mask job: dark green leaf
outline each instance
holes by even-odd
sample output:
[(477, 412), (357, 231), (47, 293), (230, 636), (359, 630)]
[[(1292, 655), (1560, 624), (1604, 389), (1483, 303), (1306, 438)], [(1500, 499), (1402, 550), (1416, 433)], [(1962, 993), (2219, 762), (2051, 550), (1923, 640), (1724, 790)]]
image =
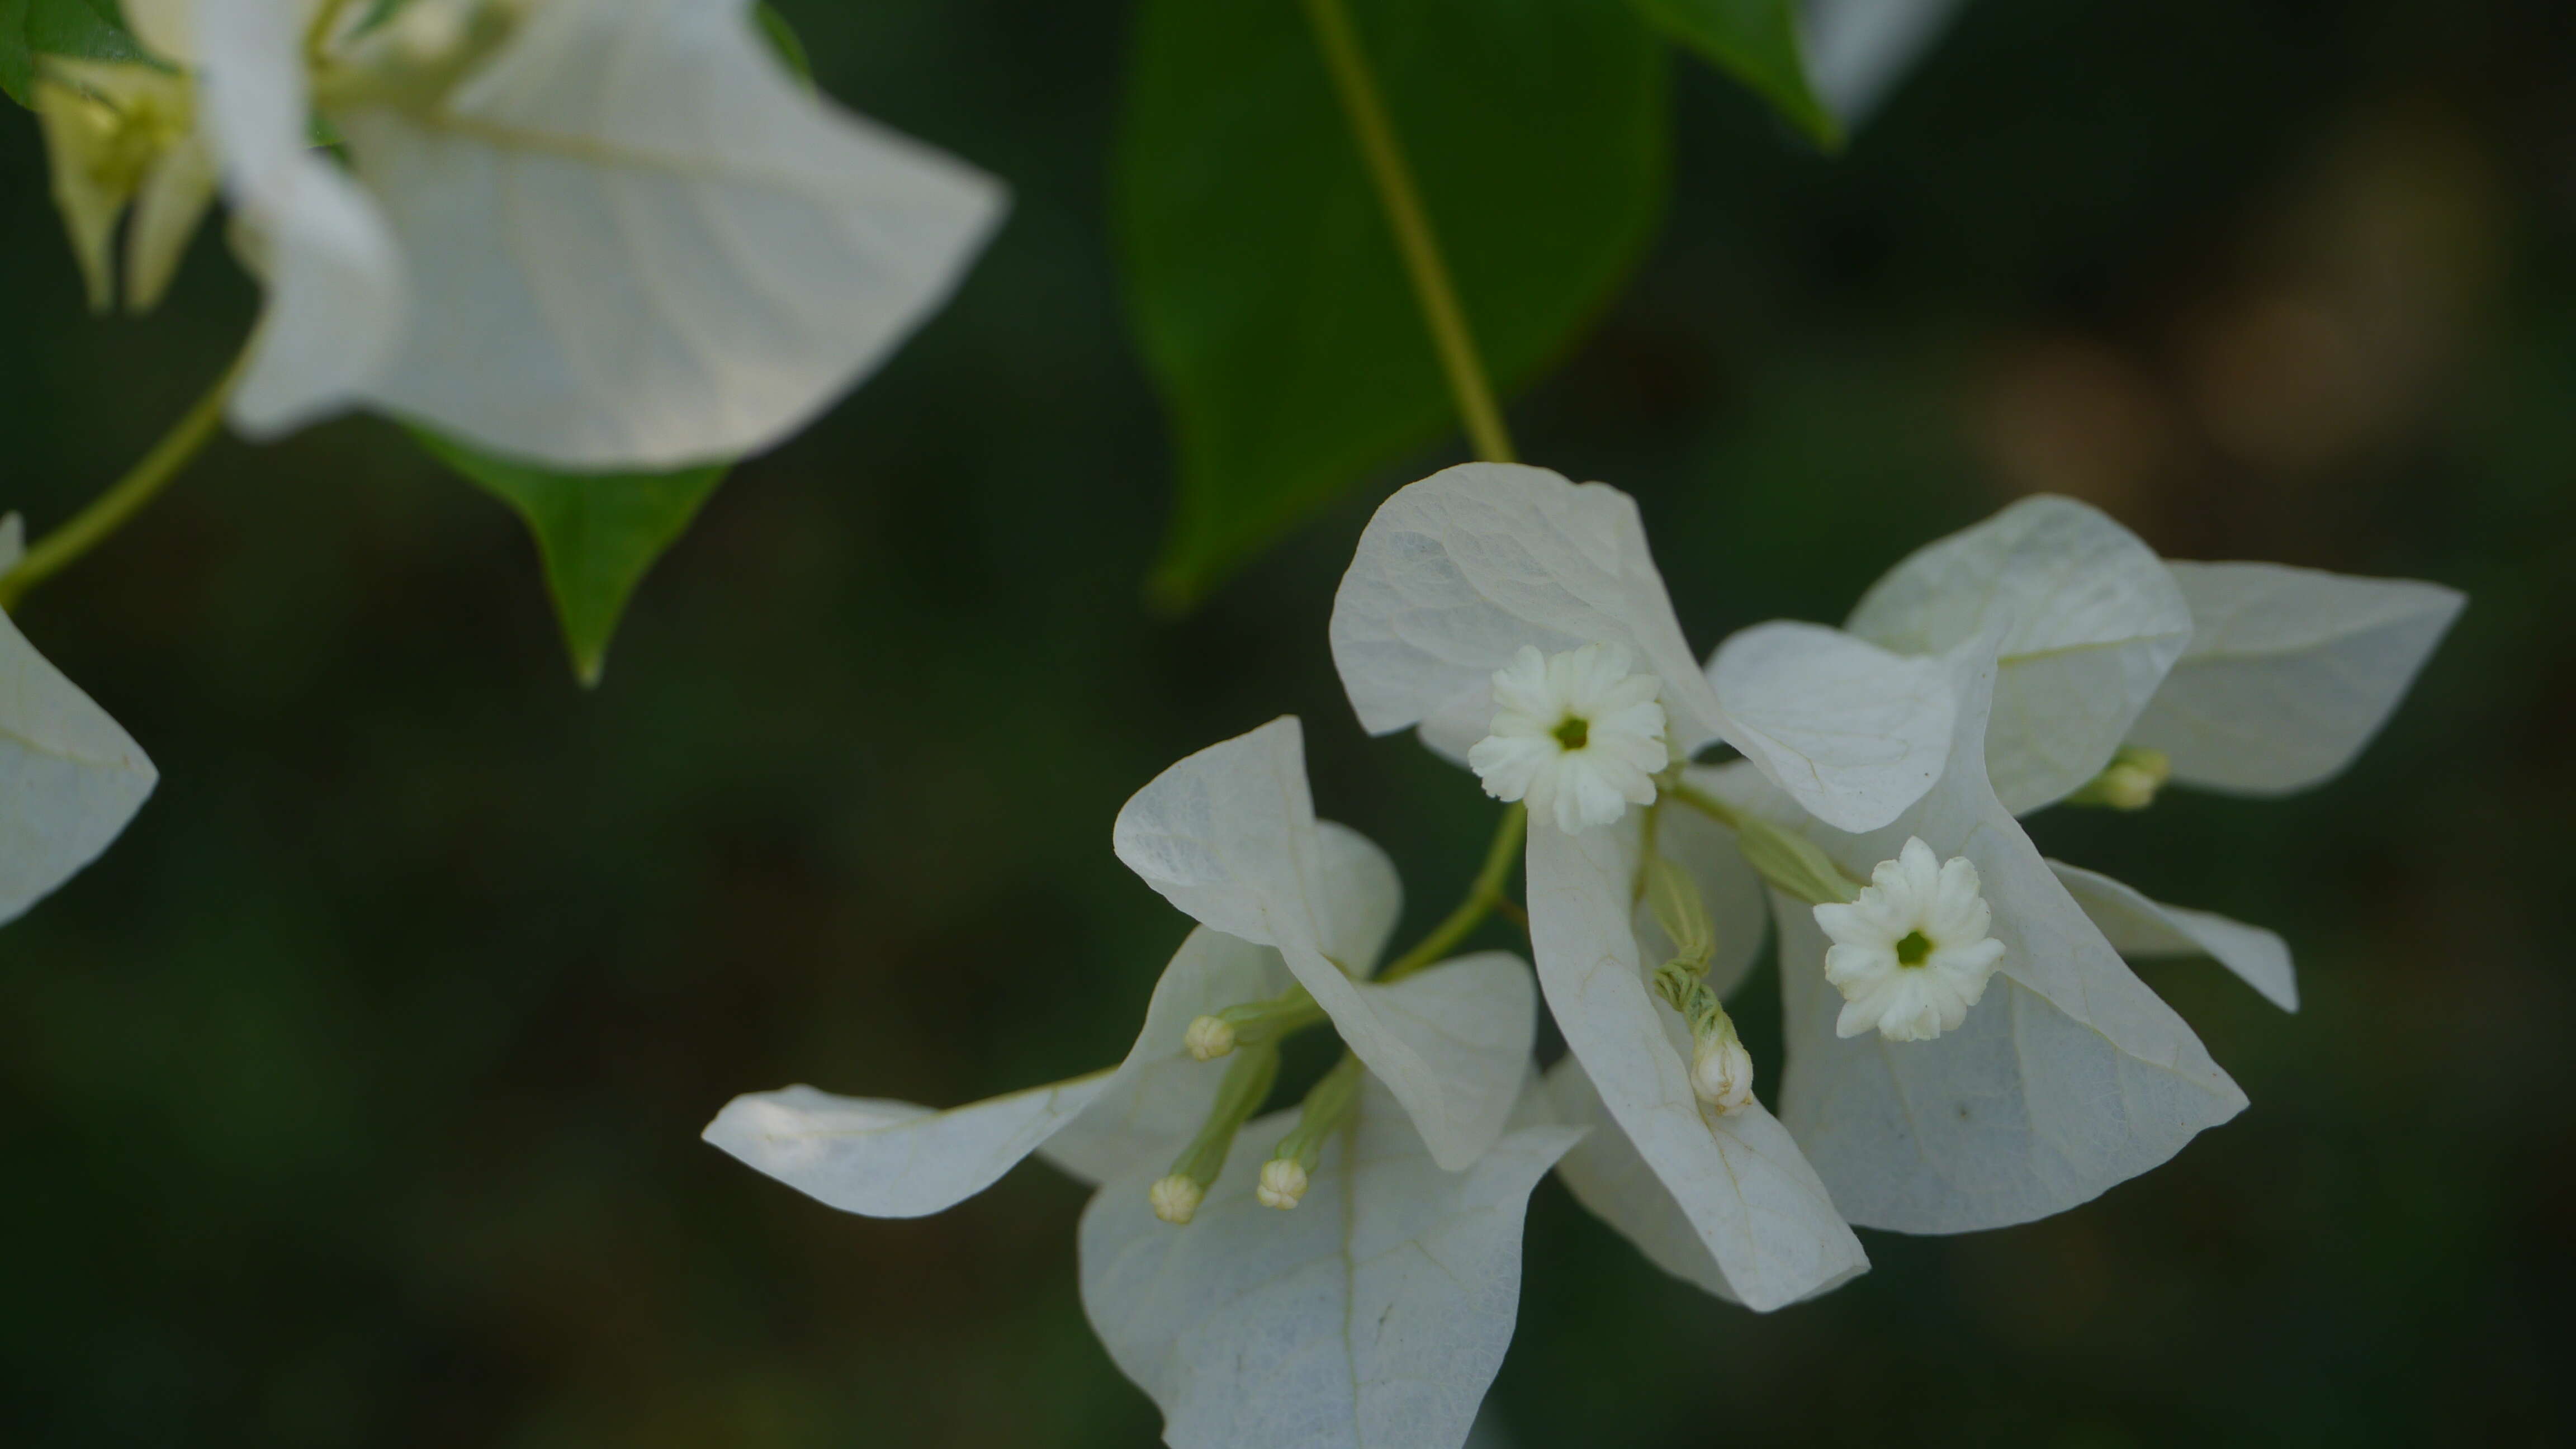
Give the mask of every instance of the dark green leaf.
[(810, 88), (814, 83), (809, 55), (801, 39), (777, 7), (765, 1), (756, 7), (755, 18), (763, 36), (781, 61)]
[[(1394, 245), (1298, 0), (1143, 0), (1117, 166), (1117, 209), (1132, 325), (1173, 418), (1181, 496), (1154, 587), (1164, 602), (1181, 605), (1305, 514), (1454, 422), (1454, 410)], [(1563, 352), (1624, 279), (1652, 233), (1666, 185), (1666, 79), (1662, 45), (1623, 0), (1368, 0), (1350, 6), (1483, 353), (1499, 384), (1522, 382)]]
[(434, 455), (518, 512), (534, 535), (576, 672), (585, 687), (598, 683), (610, 641), (631, 596), (655, 561), (682, 533), (727, 472), (727, 465), (704, 466), (666, 474), (566, 474), (498, 460), (456, 441), (415, 428), (415, 437)]
[(1747, 85), (1820, 145), (1832, 150), (1841, 144), (1841, 126), (1812, 88), (1797, 28), (1798, 0), (1632, 0), (1648, 18)]
[(124, 27), (115, 0), (0, 0), (0, 89), (23, 106), (30, 104), (37, 54), (55, 54), (85, 59), (133, 61), (147, 59), (142, 47)]

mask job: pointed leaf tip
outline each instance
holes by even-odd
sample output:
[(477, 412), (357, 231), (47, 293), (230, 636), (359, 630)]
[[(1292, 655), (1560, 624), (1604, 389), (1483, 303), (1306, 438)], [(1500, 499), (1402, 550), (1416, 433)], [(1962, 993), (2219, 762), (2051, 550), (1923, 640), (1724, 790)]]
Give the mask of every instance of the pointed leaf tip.
[(415, 438), (434, 456), (521, 515), (534, 537), (576, 677), (584, 689), (596, 688), (604, 673), (606, 655), (627, 605), (649, 570), (686, 529), (729, 470), (730, 464), (711, 464), (665, 473), (574, 474), (533, 467), (492, 457), (467, 444), (421, 429), (412, 429)]

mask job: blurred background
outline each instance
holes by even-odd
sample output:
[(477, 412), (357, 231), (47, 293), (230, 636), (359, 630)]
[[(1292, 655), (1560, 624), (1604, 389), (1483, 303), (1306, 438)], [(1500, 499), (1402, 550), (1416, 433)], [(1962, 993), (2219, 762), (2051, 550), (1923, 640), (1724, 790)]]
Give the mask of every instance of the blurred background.
[[(790, 1082), (947, 1105), (1114, 1061), (1184, 923), (1109, 854), (1115, 808), (1171, 759), (1290, 710), (1306, 717), (1320, 807), (1390, 846), (1425, 926), (1471, 874), (1489, 816), (1471, 781), (1404, 740), (1360, 737), (1325, 650), (1330, 593), (1369, 507), (1455, 450), (1393, 468), (1178, 620), (1143, 605), (1171, 472), (1159, 414), (1124, 335), (1104, 211), (1124, 23), (1118, 4), (783, 0), (835, 96), (1009, 178), (1018, 210), (953, 307), (821, 426), (737, 472), (643, 590), (596, 694), (573, 685), (521, 526), (378, 421), (344, 421), (262, 449), (224, 441), (152, 512), (25, 608), (25, 631), (148, 746), (165, 781), (108, 857), (0, 938), (0, 1439), (12, 1445), (1061, 1446), (1150, 1444), (1158, 1418), (1091, 1340), (1075, 1292), (1076, 1186), (1033, 1164), (944, 1217), (892, 1224), (838, 1216), (701, 1145), (697, 1131), (731, 1094)], [(2031, 822), (2043, 849), (2290, 937), (2306, 1004), (2284, 1017), (2205, 961), (2148, 968), (2254, 1101), (2163, 1169), (2045, 1223), (1945, 1240), (1864, 1234), (1877, 1270), (1827, 1299), (1757, 1319), (1663, 1277), (1549, 1182), (1532, 1201), (1521, 1327), (1486, 1416), (1495, 1445), (2561, 1443), (2576, 1174), (2567, 853), (2575, 804), (2576, 8), (2421, 0), (1977, 0), (1844, 158), (1815, 157), (1731, 83), (1677, 58), (1676, 195), (1662, 243), (1596, 333), (1512, 413), (1527, 457), (1637, 494), (1694, 643), (1774, 615), (1832, 620), (1903, 551), (2037, 489), (2091, 499), (2175, 557), (2263, 559), (2452, 583), (2474, 602), (2385, 736), (2332, 788), (2283, 804), (2173, 795), (2136, 817), (2054, 811)], [(13, 300), (0, 365), (1, 500), (41, 531), (130, 463), (231, 355), (256, 298), (209, 233), (164, 312), (142, 324), (85, 317), (29, 117), (0, 116), (0, 258)], [(1737, 1011), (1776, 1070), (1776, 986), (1766, 970)]]

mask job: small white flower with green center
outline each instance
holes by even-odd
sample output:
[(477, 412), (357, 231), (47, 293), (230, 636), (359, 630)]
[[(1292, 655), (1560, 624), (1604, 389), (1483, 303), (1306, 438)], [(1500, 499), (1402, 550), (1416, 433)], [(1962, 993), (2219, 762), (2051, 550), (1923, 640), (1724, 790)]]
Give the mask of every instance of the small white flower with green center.
[(1624, 646), (1591, 644), (1546, 656), (1526, 645), (1493, 678), (1494, 713), (1488, 736), (1470, 749), (1466, 761), (1492, 797), (1508, 802), (1526, 801), (1533, 813), (1568, 832), (1615, 822), (1630, 804), (1650, 804), (1657, 796), (1653, 777), (1668, 766), (1664, 711), (1656, 701), (1660, 683), (1651, 675), (1633, 672), (1633, 659)]
[[(413, 0), (397, 9), (357, 0), (126, 0), (125, 15), (147, 46), (189, 73), (199, 138), (218, 164), (245, 263), (263, 281), (268, 301), (228, 414), (246, 436), (268, 438), (357, 406), (427, 423), (501, 454), (571, 469), (663, 468), (733, 457), (777, 443), (864, 377), (944, 299), (1001, 214), (1003, 190), (985, 175), (832, 106), (786, 69), (753, 28), (750, 0)], [(151, 227), (150, 257), (174, 256), (187, 231)], [(347, 164), (312, 145), (320, 127), (336, 133)], [(138, 295), (159, 275), (138, 264)]]
[(1877, 865), (1872, 882), (1852, 902), (1815, 905), (1814, 918), (1834, 943), (1824, 958), (1825, 977), (1846, 1000), (1836, 1024), (1837, 1036), (1848, 1038), (1874, 1030), (1890, 1041), (1928, 1041), (1960, 1026), (1982, 995), (2006, 947), (1990, 935), (1991, 910), (1981, 894), (1977, 866), (1964, 856), (1941, 862), (1920, 837), (1909, 837), (1897, 858)]
[[(34, 648), (5, 613), (0, 613), (0, 925), (13, 921), (102, 853), (138, 812), (157, 784), (157, 771), (132, 737)], [(23, 528), (17, 514), (0, 517), (0, 577), (15, 569), (23, 552)]]
[[(1129, 801), (1114, 832), (1120, 858), (1199, 921), (1158, 982), (1134, 1047), (1118, 1068), (941, 1112), (905, 1103), (834, 1096), (801, 1086), (736, 1098), (705, 1130), (711, 1144), (835, 1208), (880, 1218), (927, 1215), (980, 1191), (1033, 1152), (1098, 1188), (1081, 1220), (1081, 1292), (1088, 1317), (1113, 1358), (1163, 1409), (1172, 1446), (1460, 1444), (1505, 1353), (1516, 1315), (1526, 1197), (1581, 1132), (1549, 1124), (1529, 1075), (1536, 1006), (1527, 965), (1504, 953), (1472, 953), (1384, 983), (1371, 980), (1402, 905), (1393, 864), (1361, 835), (1313, 817), (1297, 721), (1287, 717), (1180, 761)], [(1279, 1003), (1303, 1000), (1310, 1019), (1327, 1012), (1353, 1051), (1307, 1096), (1303, 1109), (1255, 1119), (1276, 1075)], [(1266, 1163), (1236, 1141), (1279, 1145)], [(1201, 1022), (1228, 1023), (1223, 1051)]]

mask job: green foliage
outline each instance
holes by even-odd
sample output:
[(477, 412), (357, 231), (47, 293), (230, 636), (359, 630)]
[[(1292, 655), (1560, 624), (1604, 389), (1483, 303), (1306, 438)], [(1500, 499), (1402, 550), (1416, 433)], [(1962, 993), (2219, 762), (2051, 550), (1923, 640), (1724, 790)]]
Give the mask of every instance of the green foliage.
[(754, 10), (756, 23), (763, 37), (786, 67), (810, 87), (814, 84), (811, 62), (803, 41), (776, 6), (765, 1)]
[(0, 0), (0, 89), (21, 105), (29, 105), (38, 54), (56, 54), (88, 59), (133, 61), (147, 58), (143, 49), (122, 23), (116, 0)]
[[(1153, 586), (1165, 603), (1185, 604), (1257, 548), (1375, 468), (1439, 435), (1453, 408), (1389, 229), (1296, 0), (1145, 0), (1138, 11), (1116, 177), (1116, 207), (1132, 326), (1173, 419), (1181, 496)], [(1666, 185), (1666, 80), (1661, 45), (1623, 0), (1372, 0), (1352, 12), (1484, 358), (1503, 386), (1527, 379), (1564, 350), (1625, 278), (1654, 230)]]
[(1797, 0), (1632, 0), (1638, 10), (1653, 22), (1752, 89), (1818, 144), (1831, 150), (1842, 143), (1841, 126), (1812, 89), (1797, 29)]
[(665, 474), (568, 474), (497, 460), (452, 439), (415, 428), (415, 437), (435, 456), (519, 513), (534, 535), (576, 673), (586, 687), (599, 683), (609, 645), (628, 601), (652, 565), (683, 532), (728, 471), (729, 465), (707, 465)]

